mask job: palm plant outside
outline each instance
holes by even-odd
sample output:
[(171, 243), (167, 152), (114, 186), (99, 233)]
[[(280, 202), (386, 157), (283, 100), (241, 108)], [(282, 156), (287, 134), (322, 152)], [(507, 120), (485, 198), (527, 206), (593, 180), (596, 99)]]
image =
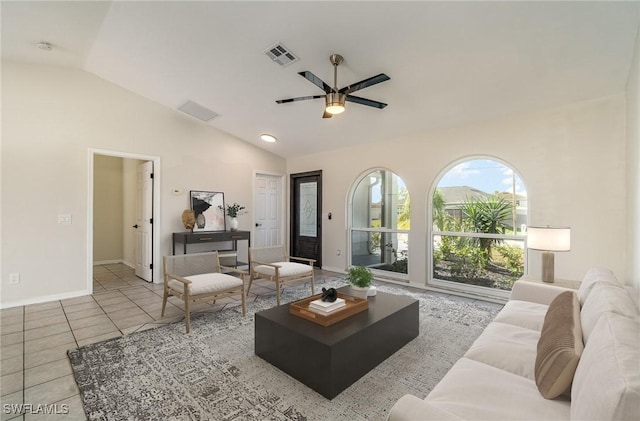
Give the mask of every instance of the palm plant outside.
[[(466, 217), (471, 229), (475, 232), (489, 234), (505, 234), (513, 211), (513, 207), (511, 203), (504, 199), (493, 194), (485, 199), (473, 200), (467, 200), (460, 208)], [(477, 243), (483, 252), (486, 258), (486, 262), (492, 261), (492, 246), (495, 244), (500, 244), (502, 240), (491, 238), (474, 238), (473, 241)]]

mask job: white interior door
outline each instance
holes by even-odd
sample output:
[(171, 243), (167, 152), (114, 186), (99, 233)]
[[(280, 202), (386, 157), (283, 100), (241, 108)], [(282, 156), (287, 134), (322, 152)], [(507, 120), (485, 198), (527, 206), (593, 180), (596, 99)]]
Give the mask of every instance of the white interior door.
[(136, 227), (135, 267), (135, 274), (139, 277), (149, 282), (153, 281), (152, 272), (152, 234), (153, 212), (153, 162), (149, 161), (138, 165), (137, 172), (137, 190), (136, 213)]
[(255, 222), (254, 235), (252, 241), (252, 246), (257, 247), (284, 245), (282, 230), (283, 225), (282, 221), (283, 217), (282, 186), (282, 177), (261, 174), (257, 174), (255, 182)]

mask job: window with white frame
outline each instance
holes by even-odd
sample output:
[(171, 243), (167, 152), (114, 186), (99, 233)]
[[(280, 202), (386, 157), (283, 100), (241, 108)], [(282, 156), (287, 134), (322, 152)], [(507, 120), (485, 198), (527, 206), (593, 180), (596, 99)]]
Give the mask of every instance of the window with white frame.
[(357, 181), (351, 197), (351, 218), (349, 231), (351, 240), (351, 246), (350, 265), (355, 266), (367, 266), (379, 275), (402, 280), (408, 280), (408, 238), (410, 227), (410, 198), (406, 187), (401, 178), (389, 170), (377, 169), (368, 173)]
[(435, 282), (441, 281), (509, 291), (513, 284), (524, 272), (524, 234), (527, 224), (527, 193), (524, 183), (510, 166), (495, 159), (476, 158), (463, 161), (453, 166), (440, 179), (432, 195), (432, 277)]

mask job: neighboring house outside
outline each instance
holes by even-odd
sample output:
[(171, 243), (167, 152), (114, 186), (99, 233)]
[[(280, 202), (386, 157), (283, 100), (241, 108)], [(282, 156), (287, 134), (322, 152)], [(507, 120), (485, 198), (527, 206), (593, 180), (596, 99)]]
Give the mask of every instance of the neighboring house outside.
[[(491, 194), (469, 186), (453, 186), (451, 187), (440, 187), (438, 188), (445, 203), (445, 212), (459, 222), (463, 220), (463, 214), (461, 208), (465, 202), (476, 200), (482, 200), (493, 196)], [(526, 225), (527, 217), (527, 196), (505, 192), (496, 192), (495, 195), (509, 202), (515, 201), (516, 215), (516, 227), (521, 230)]]
[(473, 200), (482, 200), (491, 196), (491, 194), (485, 192), (468, 186), (453, 186), (451, 187), (438, 187), (445, 204), (445, 212), (457, 221), (461, 222), (463, 218), (461, 207), (465, 202)]

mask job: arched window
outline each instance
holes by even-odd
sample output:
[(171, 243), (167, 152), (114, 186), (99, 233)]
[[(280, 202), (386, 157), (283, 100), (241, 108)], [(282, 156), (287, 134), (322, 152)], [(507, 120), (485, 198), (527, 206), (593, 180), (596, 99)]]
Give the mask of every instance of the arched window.
[(375, 274), (397, 279), (408, 280), (408, 238), (410, 226), (410, 199), (406, 186), (400, 177), (388, 170), (378, 169), (367, 173), (358, 180), (352, 190), (350, 203), (351, 209), (350, 231), (351, 245), (350, 265), (355, 266), (360, 265), (368, 267), (377, 273)]
[(522, 275), (524, 270), (524, 233), (527, 223), (527, 193), (523, 182), (511, 167), (494, 159), (477, 159), (464, 160), (451, 167), (439, 180), (432, 197), (432, 283), (445, 282), (450, 287), (455, 283), (468, 286), (510, 290), (514, 281)]

